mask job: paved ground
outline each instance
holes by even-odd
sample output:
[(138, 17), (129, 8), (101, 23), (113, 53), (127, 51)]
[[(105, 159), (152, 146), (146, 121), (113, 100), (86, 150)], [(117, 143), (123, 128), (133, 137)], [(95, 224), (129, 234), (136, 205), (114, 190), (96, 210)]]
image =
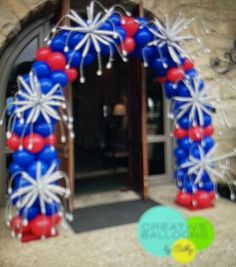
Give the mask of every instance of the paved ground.
[[(22, 244), (16, 240), (11, 238), (8, 229), (4, 226), (3, 219), (3, 210), (1, 210), (0, 235), (0, 267), (103, 267), (154, 267), (158, 266), (165, 267), (176, 267), (180, 266), (170, 259), (153, 257), (142, 250), (137, 241), (136, 232), (137, 225), (133, 224), (105, 229), (93, 231), (76, 235), (69, 229), (66, 231), (61, 229), (59, 237), (46, 240)], [(220, 199), (215, 208), (196, 212), (193, 213), (210, 219), (215, 224), (216, 239), (212, 247), (198, 255), (197, 260), (188, 266), (195, 267), (236, 267), (236, 240), (235, 235), (236, 205), (226, 200)], [(139, 197), (131, 191), (125, 192), (114, 191), (101, 194), (86, 195), (77, 199), (76, 206), (88, 206), (94, 203), (100, 204), (109, 202), (123, 201)], [(173, 206), (173, 196), (175, 193), (175, 186), (161, 186), (151, 191), (152, 197), (156, 200), (166, 205)], [(177, 207), (186, 217), (194, 214)]]

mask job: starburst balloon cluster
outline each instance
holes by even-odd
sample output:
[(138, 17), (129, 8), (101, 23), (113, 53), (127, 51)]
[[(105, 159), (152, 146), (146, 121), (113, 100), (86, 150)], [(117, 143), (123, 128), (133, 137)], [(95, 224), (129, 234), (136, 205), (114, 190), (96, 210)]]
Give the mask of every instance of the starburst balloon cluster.
[[(207, 95), (207, 91), (192, 62), (193, 58), (186, 45), (190, 42), (197, 44), (203, 52), (207, 51), (200, 39), (195, 37), (188, 29), (197, 19), (188, 20), (180, 14), (172, 25), (167, 15), (163, 23), (158, 18), (148, 22), (145, 18), (136, 18), (130, 17), (130, 13), (120, 6), (115, 5), (107, 9), (97, 1), (92, 1), (87, 8), (87, 18), (84, 18), (72, 10), (55, 25), (45, 39), (46, 46), (38, 49), (36, 53), (36, 59), (29, 74), (18, 77), (18, 90), (13, 100), (6, 109), (11, 113), (8, 120), (7, 134), (7, 147), (13, 151), (12, 157), (14, 161), (8, 166), (11, 177), (8, 191), (10, 204), (7, 222), (13, 233), (23, 241), (27, 241), (56, 235), (58, 222), (63, 215), (68, 219), (72, 218), (67, 209), (63, 209), (62, 200), (66, 203), (70, 194), (68, 177), (59, 170), (59, 160), (56, 149), (55, 124), (59, 123), (61, 130), (61, 141), (66, 142), (66, 136), (74, 137), (72, 126), (73, 120), (70, 109), (64, 97), (64, 90), (68, 90), (67, 86), (79, 77), (81, 83), (85, 82), (85, 67), (97, 61), (98, 66), (97, 75), (102, 75), (103, 69), (103, 57), (106, 61), (106, 68), (111, 68), (116, 54), (126, 61), (131, 57), (138, 57), (146, 67), (150, 66), (156, 74), (159, 82), (162, 83), (167, 98), (171, 100), (173, 108), (170, 115), (174, 122), (175, 128), (173, 134), (177, 140), (177, 145), (175, 150), (176, 162), (176, 179), (179, 190), (176, 200), (180, 205), (197, 208), (203, 208), (212, 205), (215, 193), (215, 187), (211, 179), (211, 175), (216, 176), (215, 166), (219, 158), (210, 159), (214, 148), (212, 119), (213, 107), (209, 102), (213, 99)], [(67, 183), (65, 189), (58, 182), (63, 177)], [(70, 20), (70, 25), (61, 24), (64, 19)], [(221, 157), (226, 158), (234, 154), (230, 153)], [(224, 163), (224, 172), (229, 166)], [(13, 216), (13, 210), (17, 212), (17, 216)], [(4, 115), (0, 122), (3, 124)]]

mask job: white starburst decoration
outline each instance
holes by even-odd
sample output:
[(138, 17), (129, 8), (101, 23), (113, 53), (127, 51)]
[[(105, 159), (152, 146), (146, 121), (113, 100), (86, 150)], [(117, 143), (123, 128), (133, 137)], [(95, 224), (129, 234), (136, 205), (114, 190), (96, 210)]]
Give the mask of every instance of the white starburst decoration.
[[(142, 51), (144, 63), (145, 68), (149, 66), (148, 61), (145, 54), (145, 49), (152, 46), (156, 47), (162, 61), (163, 67), (167, 69), (168, 65), (164, 58), (163, 54), (161, 49), (166, 46), (168, 50), (170, 56), (173, 61), (179, 66), (181, 66), (181, 58), (185, 58), (185, 57), (193, 59), (193, 52), (188, 51), (186, 43), (192, 42), (196, 43), (198, 47), (197, 52), (202, 51), (207, 54), (209, 51), (208, 49), (204, 48), (203, 44), (200, 38), (196, 38), (196, 36), (190, 33), (186, 32), (196, 19), (197, 18), (186, 19), (183, 14), (179, 14), (172, 26), (167, 15), (166, 14), (165, 18), (163, 22), (156, 18), (148, 24), (142, 26), (145, 27), (154, 35), (154, 40), (148, 43), (143, 47)], [(202, 23), (205, 33), (210, 32), (206, 28), (204, 23), (199, 18), (198, 20)], [(185, 45), (185, 49), (183, 49), (182, 45)], [(157, 29), (153, 29), (153, 24), (154, 26)]]
[(204, 126), (204, 115), (206, 114), (212, 116), (213, 105), (211, 104), (213, 100), (218, 101), (218, 97), (214, 96), (208, 96), (206, 92), (210, 89), (202, 86), (202, 81), (197, 74), (197, 76), (193, 77), (192, 81), (184, 80), (184, 84), (188, 90), (189, 96), (184, 97), (178, 96), (172, 98), (176, 103), (181, 105), (175, 110), (175, 114), (171, 114), (170, 118), (174, 118), (176, 126), (179, 127), (178, 120), (187, 115), (188, 115), (189, 122), (193, 124), (193, 126), (198, 126), (196, 125)]
[[(46, 123), (51, 124), (53, 119), (58, 121), (62, 131), (61, 141), (65, 142), (66, 140), (63, 123), (69, 129), (71, 138), (75, 137), (74, 136), (73, 129), (73, 119), (71, 115), (65, 98), (60, 84), (55, 84), (49, 92), (45, 93), (42, 93), (40, 83), (36, 74), (32, 70), (29, 74), (29, 85), (22, 76), (18, 76), (17, 80), (18, 86), (18, 90), (12, 102), (8, 104), (3, 113), (0, 123), (2, 125), (5, 114), (7, 109), (11, 106), (15, 107), (15, 109), (10, 116), (8, 123), (8, 128), (6, 134), (7, 138), (10, 138), (14, 129), (17, 118), (23, 126), (24, 125), (21, 137), (22, 138), (26, 135), (26, 130), (30, 125), (30, 133), (34, 132), (33, 131), (33, 126), (38, 120), (41, 115), (46, 122)], [(23, 149), (22, 143), (18, 149)]]
[(195, 157), (190, 151), (190, 153), (188, 161), (181, 164), (179, 168), (182, 169), (187, 169), (187, 173), (190, 178), (193, 175), (197, 176), (193, 182), (193, 185), (202, 185), (202, 178), (205, 171), (213, 179), (220, 179), (226, 181), (229, 187), (231, 194), (231, 200), (235, 199), (235, 194), (231, 184), (233, 184), (230, 175), (234, 172), (229, 166), (229, 159), (236, 156), (236, 149), (228, 153), (223, 154), (216, 157), (216, 150), (218, 144), (210, 149), (206, 154), (203, 149), (200, 145), (195, 147), (199, 150), (199, 157)]
[[(127, 61), (126, 54), (123, 50), (122, 53), (114, 40), (119, 38), (121, 43), (122, 38), (116, 30), (114, 25), (109, 18), (115, 13), (121, 14), (115, 10), (118, 7), (122, 9), (126, 14), (126, 15), (130, 16), (130, 13), (122, 8), (121, 6), (117, 5), (112, 6), (110, 9), (105, 9), (100, 3), (96, 1), (92, 1), (87, 8), (87, 20), (85, 20), (78, 14), (74, 10), (70, 10), (70, 13), (66, 15), (62, 18), (69, 18), (74, 26), (59, 26), (61, 19), (58, 23), (52, 30), (53, 35), (54, 34), (62, 30), (69, 31), (67, 39), (67, 43), (68, 43), (71, 34), (76, 32), (84, 35), (80, 42), (74, 47), (73, 52), (80, 50), (82, 55), (80, 66), (80, 82), (83, 83), (85, 82), (84, 71), (84, 61), (91, 47), (94, 47), (97, 57), (98, 62), (98, 66), (97, 75), (101, 76), (102, 74), (101, 45), (106, 45), (109, 49), (109, 58), (106, 66), (109, 70), (112, 66), (114, 52), (112, 47), (115, 47), (117, 51), (120, 55), (123, 61)], [(113, 30), (104, 30), (100, 29), (107, 20), (112, 26)], [(97, 4), (101, 7), (102, 11), (95, 14), (95, 4)], [(66, 68), (70, 68), (70, 64), (73, 57), (73, 53), (72, 56), (67, 64)], [(68, 53), (69, 49), (67, 44), (66, 45), (63, 50)], [(49, 36), (44, 39), (50, 44), (51, 40), (47, 40), (51, 37)]]
[[(54, 203), (58, 204), (59, 208), (59, 215), (62, 216), (64, 215), (66, 219), (70, 220), (74, 219), (72, 215), (69, 211), (69, 201), (67, 204), (67, 212), (63, 215), (62, 203), (62, 199), (68, 199), (71, 193), (69, 185), (69, 178), (64, 172), (56, 170), (56, 164), (52, 163), (46, 173), (44, 174), (41, 173), (41, 163), (39, 160), (36, 165), (36, 177), (31, 177), (27, 172), (23, 171), (18, 172), (14, 174), (11, 178), (9, 182), (8, 194), (10, 195), (10, 204), (12, 201), (16, 201), (16, 207), (19, 209), (24, 209), (23, 215), (24, 225), (28, 224), (27, 216), (28, 212), (28, 209), (34, 205), (36, 201), (39, 201), (39, 205), (41, 214), (46, 214), (46, 205), (51, 205), (53, 211)], [(12, 190), (12, 184), (15, 178), (20, 176), (21, 181), (20, 184), (26, 181), (30, 185), (25, 185), (19, 188), (15, 191)], [(10, 205), (7, 224), (9, 225), (12, 218), (12, 203)], [(65, 188), (55, 183), (62, 179), (64, 179), (66, 186)]]

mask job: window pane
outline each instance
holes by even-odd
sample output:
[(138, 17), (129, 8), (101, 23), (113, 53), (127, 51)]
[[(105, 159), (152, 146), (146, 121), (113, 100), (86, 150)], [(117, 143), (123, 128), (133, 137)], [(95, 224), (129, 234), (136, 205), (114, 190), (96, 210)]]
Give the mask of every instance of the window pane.
[(157, 135), (164, 134), (163, 110), (163, 95), (161, 85), (154, 79), (156, 79), (156, 75), (155, 74), (152, 70), (148, 69), (147, 71), (146, 69), (146, 76), (147, 98), (147, 134), (150, 135)]
[(149, 171), (149, 175), (165, 174), (165, 150), (164, 143), (149, 143), (148, 146), (148, 155)]

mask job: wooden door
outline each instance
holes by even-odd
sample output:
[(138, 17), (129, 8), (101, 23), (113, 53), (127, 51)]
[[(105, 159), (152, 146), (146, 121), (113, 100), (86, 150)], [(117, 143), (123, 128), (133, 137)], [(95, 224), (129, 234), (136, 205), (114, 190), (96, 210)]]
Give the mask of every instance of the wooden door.
[[(135, 187), (139, 190), (141, 189), (141, 194), (144, 199), (147, 199), (149, 195), (148, 192), (148, 161), (147, 154), (146, 121), (146, 93), (145, 70), (142, 63), (136, 58), (131, 58), (128, 64), (129, 81), (128, 100), (128, 112), (129, 128), (128, 132), (129, 146), (129, 152), (130, 156), (129, 163), (129, 172), (130, 180)], [(143, 3), (141, 2), (133, 11), (133, 16), (144, 17), (144, 12)]]

